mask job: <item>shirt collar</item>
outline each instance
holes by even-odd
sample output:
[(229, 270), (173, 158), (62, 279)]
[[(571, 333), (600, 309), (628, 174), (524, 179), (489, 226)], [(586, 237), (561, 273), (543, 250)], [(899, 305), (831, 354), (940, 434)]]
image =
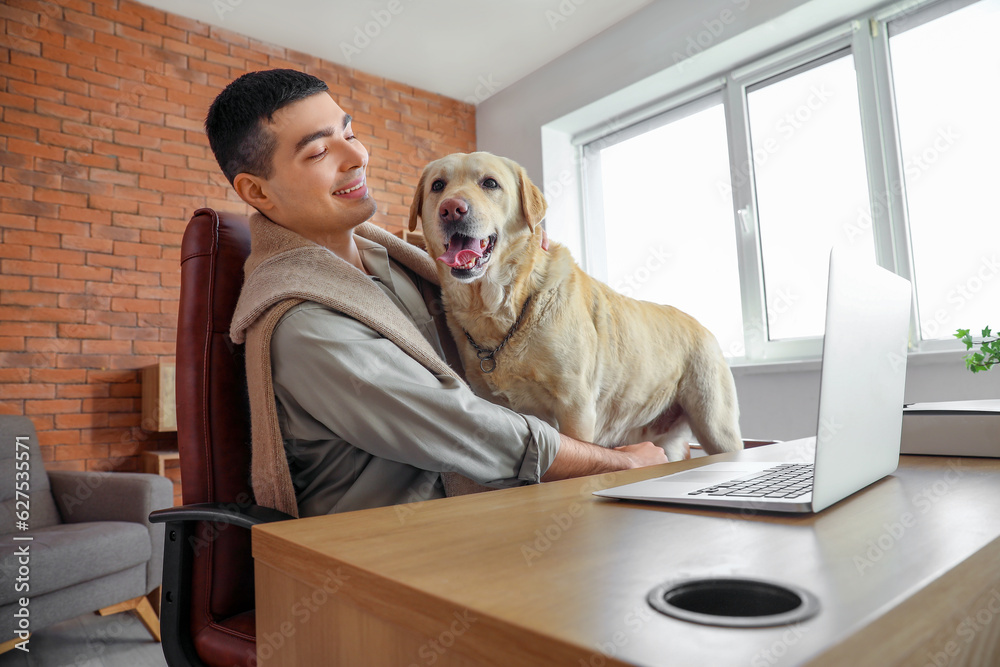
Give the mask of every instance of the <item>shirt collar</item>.
[(360, 252), (363, 264), (369, 273), (394, 290), (391, 274), (388, 252), (384, 247), (375, 242), (365, 238), (355, 235), (355, 241)]

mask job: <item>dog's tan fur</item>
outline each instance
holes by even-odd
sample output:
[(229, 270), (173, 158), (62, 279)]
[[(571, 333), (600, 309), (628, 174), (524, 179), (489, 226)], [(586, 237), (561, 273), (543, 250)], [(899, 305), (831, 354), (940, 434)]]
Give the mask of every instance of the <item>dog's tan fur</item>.
[[(566, 248), (556, 243), (543, 251), (541, 224), (547, 206), (543, 196), (518, 163), (487, 153), (454, 154), (430, 163), (423, 171), (410, 211), (410, 230), (422, 219), (427, 251), (437, 259), (451, 237), (450, 224), (439, 217), (441, 203), (458, 198), (469, 205), (463, 223), (476, 239), (498, 234), (483, 275), (467, 282), (456, 279), (448, 265), (437, 261), (449, 326), (460, 348), (468, 379), (477, 392), (515, 410), (543, 418), (568, 436), (609, 447), (650, 440), (664, 448), (672, 461), (683, 456), (690, 431), (710, 454), (742, 448), (734, 380), (715, 337), (693, 318), (675, 308), (627, 298), (581, 271)], [(497, 356), (493, 373), (480, 371), (480, 359), (465, 337), (467, 331), (479, 345), (493, 350), (504, 339), (529, 296), (532, 300), (518, 329)], [(485, 187), (487, 177), (495, 180), (499, 187)]]

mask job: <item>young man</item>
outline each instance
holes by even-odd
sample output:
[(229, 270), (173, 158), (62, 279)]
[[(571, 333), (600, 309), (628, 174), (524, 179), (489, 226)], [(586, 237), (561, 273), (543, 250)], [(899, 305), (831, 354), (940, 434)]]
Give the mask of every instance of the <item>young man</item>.
[(663, 451), (648, 442), (611, 450), (570, 439), (535, 417), (520, 415), (475, 396), (444, 357), (454, 349), (432, 291), (437, 279), (431, 258), (368, 222), (377, 208), (366, 182), (367, 152), (352, 130), (351, 119), (330, 96), (325, 82), (292, 69), (249, 73), (231, 82), (212, 104), (205, 124), (209, 141), (222, 170), (242, 199), (259, 212), (251, 217), (252, 252), (246, 263), (244, 285), (230, 332), (236, 343), (245, 340), (253, 433), (253, 485), (258, 502), (302, 517), (443, 497), (442, 472), (452, 472), (489, 486), (511, 486), (667, 462)]

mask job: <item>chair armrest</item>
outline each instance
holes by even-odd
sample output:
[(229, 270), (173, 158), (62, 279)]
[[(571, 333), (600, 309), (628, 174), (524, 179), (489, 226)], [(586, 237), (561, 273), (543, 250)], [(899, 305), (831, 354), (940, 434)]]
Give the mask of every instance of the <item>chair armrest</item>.
[(68, 524), (97, 521), (124, 521), (143, 524), (149, 532), (152, 555), (147, 563), (146, 593), (152, 592), (161, 583), (164, 534), (162, 526), (152, 525), (148, 518), (151, 511), (173, 506), (173, 482), (159, 475), (142, 473), (63, 471), (48, 471), (52, 494), (63, 521)]
[(163, 578), (160, 617), (163, 654), (169, 667), (206, 667), (194, 647), (191, 631), (191, 602), (190, 593), (193, 583), (192, 569), (194, 556), (201, 547), (201, 541), (196, 536), (195, 530), (199, 522), (238, 526), (247, 529), (258, 524), (295, 518), (277, 510), (251, 504), (229, 503), (198, 503), (153, 511), (149, 516), (150, 522), (166, 524), (163, 557)]
[(199, 521), (215, 522), (243, 527), (248, 529), (254, 525), (293, 519), (294, 517), (278, 510), (252, 504), (244, 506), (234, 503), (197, 503), (153, 511), (149, 514), (149, 521), (156, 523), (165, 523)]

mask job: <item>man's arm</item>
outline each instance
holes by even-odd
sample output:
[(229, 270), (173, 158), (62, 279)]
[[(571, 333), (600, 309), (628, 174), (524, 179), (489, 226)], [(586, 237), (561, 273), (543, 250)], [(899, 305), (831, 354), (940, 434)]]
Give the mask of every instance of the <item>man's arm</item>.
[(287, 424), (294, 424), (294, 435), (282, 435), (304, 441), (338, 438), (376, 457), (430, 471), (453, 471), (485, 485), (508, 486), (540, 481), (561, 445), (559, 435), (551, 426), (534, 417), (522, 415), (477, 397), (468, 387), (453, 377), (434, 375), (390, 341), (363, 324), (323, 306), (309, 303), (294, 307), (276, 327), (272, 340), (272, 375), (276, 396)]
[(651, 442), (646, 442), (609, 449), (574, 439), (564, 434), (560, 434), (560, 449), (541, 480), (545, 482), (659, 464), (668, 462), (665, 451)]

